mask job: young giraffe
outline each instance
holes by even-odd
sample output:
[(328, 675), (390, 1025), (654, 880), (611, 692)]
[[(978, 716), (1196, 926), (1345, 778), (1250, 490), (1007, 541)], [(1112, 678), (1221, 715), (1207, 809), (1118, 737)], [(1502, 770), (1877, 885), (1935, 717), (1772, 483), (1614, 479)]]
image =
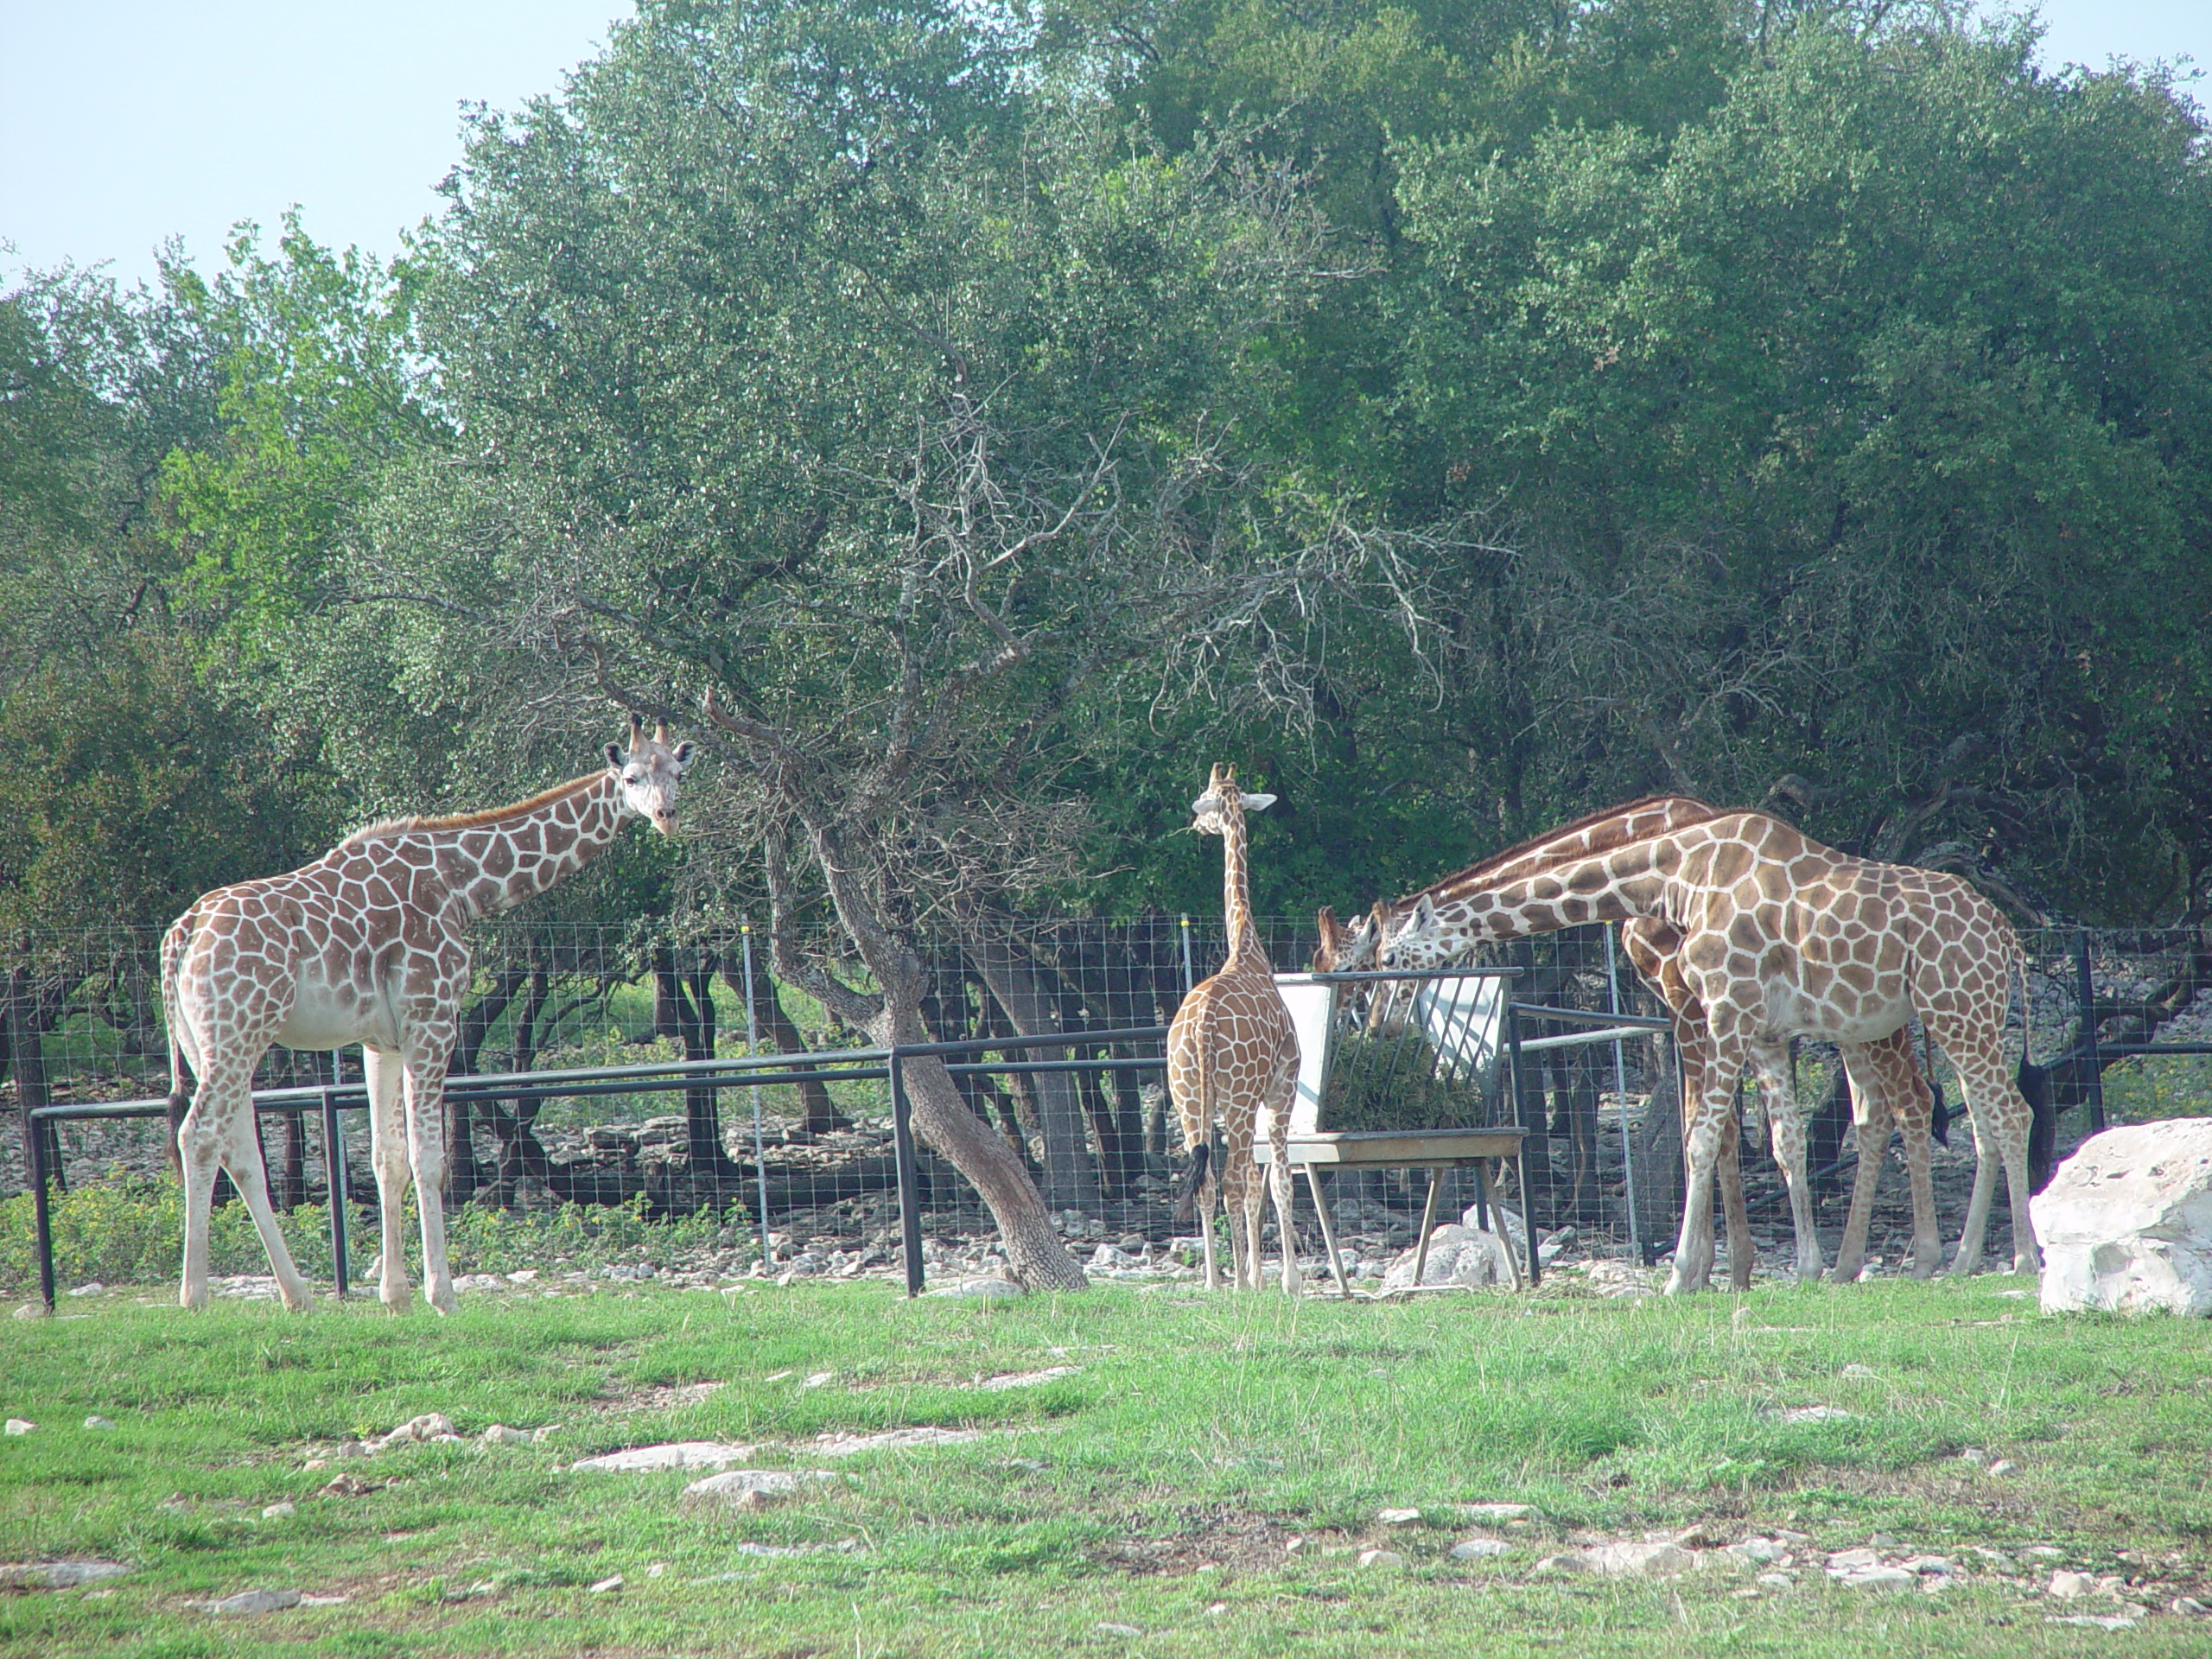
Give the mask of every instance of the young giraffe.
[[(1281, 1236), (1282, 1289), (1294, 1296), (1300, 1289), (1287, 1141), (1300, 1055), (1295, 1033), (1249, 912), (1245, 813), (1264, 810), (1276, 797), (1239, 791), (1232, 768), (1216, 765), (1206, 793), (1192, 804), (1194, 831), (1223, 836), (1224, 846), (1224, 909), (1229, 934), (1229, 959), (1218, 972), (1193, 988), (1177, 1009), (1167, 1039), (1168, 1084), (1193, 1168), (1187, 1185), (1196, 1191), (1208, 1287), (1220, 1287), (1211, 1217), (1217, 1184), (1230, 1217), (1235, 1287), (1258, 1290), (1261, 1279), (1261, 1193), (1253, 1151), (1256, 1120), (1262, 1110), (1270, 1114), (1268, 1184)], [(1212, 1124), (1219, 1119), (1225, 1145), (1218, 1174), (1207, 1166)]]
[[(1915, 1210), (1915, 1272), (1932, 1274), (1939, 1249), (1928, 1154), (1934, 1099), (1913, 1063), (1908, 1034), (1902, 1030), (1872, 1044), (1843, 1046), (1844, 1061), (1852, 1077), (1861, 1160), (1837, 1268), (1838, 1279), (1857, 1277), (1890, 1124), (1893, 1120), (1903, 1135)], [(1532, 877), (1569, 858), (1585, 857), (1728, 814), (1693, 797), (1650, 797), (1594, 814), (1489, 858), (1439, 885), (1454, 889)], [(1681, 969), (1680, 935), (1658, 918), (1635, 917), (1622, 925), (1624, 950), (1669, 1007), (1684, 1082), (1682, 1105), (1686, 1124), (1700, 1094), (1710, 1053), (1704, 1013)], [(1775, 1154), (1791, 1198), (1800, 1279), (1817, 1277), (1821, 1267), (1806, 1167), (1803, 1123), (1789, 1071), (1786, 1042), (1753, 1046), (1749, 1060), (1760, 1079)], [(1318, 916), (1322, 946), (1313, 960), (1316, 971), (1354, 970), (1373, 965), (1378, 939), (1414, 908), (1419, 894), (1395, 902), (1378, 902), (1370, 917), (1347, 930), (1325, 906)], [(1753, 1265), (1741, 1179), (1738, 1121), (1732, 1110), (1723, 1123), (1715, 1175), (1727, 1224), (1732, 1284), (1747, 1289)]]
[(470, 971), (466, 925), (550, 888), (583, 868), (634, 815), (672, 834), (677, 781), (694, 746), (672, 742), (664, 725), (648, 741), (632, 715), (627, 747), (608, 744), (607, 766), (510, 805), (461, 816), (398, 819), (357, 831), (318, 861), (286, 874), (237, 884), (204, 894), (166, 933), (162, 953), (164, 1010), (171, 1038), (172, 1112), (182, 1106), (187, 1065), (198, 1083), (177, 1134), (187, 1196), (181, 1305), (206, 1306), (209, 1208), (218, 1162), (227, 1171), (255, 1222), (288, 1309), (304, 1308), (310, 1298), (270, 1211), (250, 1093), (255, 1065), (270, 1044), (322, 1050), (359, 1040), (371, 1103), (372, 1156), (382, 1214), (381, 1300), (396, 1312), (410, 1303), (400, 1230), (403, 1189), (411, 1170), (420, 1214), (427, 1298), (442, 1313), (455, 1306), (443, 1238), (443, 1081)]
[(1514, 880), (1438, 883), (1382, 939), (1381, 959), (1395, 966), (1417, 966), (1454, 958), (1474, 944), (1594, 921), (1645, 918), (1664, 924), (1678, 941), (1682, 983), (1705, 1011), (1707, 1053), (1698, 1103), (1686, 1135), (1690, 1188), (1669, 1292), (1704, 1287), (1713, 1254), (1711, 1210), (1715, 1165), (1738, 1076), (1757, 1046), (1803, 1033), (1840, 1043), (1870, 1044), (1902, 1031), (1916, 1011), (1959, 1074), (1974, 1125), (1980, 1166), (1954, 1273), (1970, 1273), (1979, 1262), (1996, 1173), (1993, 1149), (2003, 1159), (2012, 1205), (2016, 1271), (2036, 1271), (2041, 1263), (2028, 1211), (2027, 1107), (2004, 1062), (2004, 1030), (2013, 979), (2024, 970), (2019, 943), (2000, 913), (1967, 883), (1948, 874), (1848, 858), (1761, 814), (1730, 814)]

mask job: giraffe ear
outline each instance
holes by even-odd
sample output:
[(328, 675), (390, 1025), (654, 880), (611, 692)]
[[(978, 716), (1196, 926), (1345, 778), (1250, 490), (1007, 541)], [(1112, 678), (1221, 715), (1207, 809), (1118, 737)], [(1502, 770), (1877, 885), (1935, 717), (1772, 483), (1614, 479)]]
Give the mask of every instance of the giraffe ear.
[(1263, 811), (1279, 798), (1272, 793), (1241, 793), (1241, 799), (1243, 809), (1249, 812)]
[(687, 741), (677, 745), (672, 752), (671, 756), (679, 775), (686, 769), (696, 747), (693, 742)]
[(619, 773), (625, 763), (624, 751), (619, 744), (610, 743), (606, 746), (605, 753), (610, 770)]
[(1414, 929), (1425, 931), (1435, 925), (1436, 913), (1433, 900), (1428, 894), (1423, 894), (1417, 899), (1408, 925)]

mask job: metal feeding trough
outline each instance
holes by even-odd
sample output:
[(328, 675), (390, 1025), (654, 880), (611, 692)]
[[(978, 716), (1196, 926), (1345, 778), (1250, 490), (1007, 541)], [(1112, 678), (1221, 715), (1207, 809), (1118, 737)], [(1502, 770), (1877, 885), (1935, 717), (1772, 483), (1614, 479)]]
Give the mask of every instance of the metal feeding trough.
[[(1431, 1174), (1416, 1252), (1415, 1284), (1424, 1270), (1444, 1170), (1471, 1166), (1478, 1172), (1478, 1219), (1487, 1229), (1496, 1203), (1487, 1160), (1514, 1160), (1522, 1217), (1523, 1259), (1516, 1260), (1510, 1234), (1498, 1230), (1516, 1289), (1538, 1279), (1522, 1141), (1510, 1062), (1516, 1035), (1508, 988), (1511, 969), (1449, 968), (1414, 972), (1278, 974), (1275, 982), (1294, 1021), (1300, 1049), (1300, 1067), (1289, 1128), (1287, 1160), (1306, 1175), (1335, 1279), (1345, 1296), (1351, 1293), (1319, 1178), (1323, 1169), (1426, 1168)], [(1273, 1155), (1266, 1138), (1255, 1137), (1255, 1154), (1263, 1164)], [(1321, 1128), (1340, 1121), (1357, 1127)]]

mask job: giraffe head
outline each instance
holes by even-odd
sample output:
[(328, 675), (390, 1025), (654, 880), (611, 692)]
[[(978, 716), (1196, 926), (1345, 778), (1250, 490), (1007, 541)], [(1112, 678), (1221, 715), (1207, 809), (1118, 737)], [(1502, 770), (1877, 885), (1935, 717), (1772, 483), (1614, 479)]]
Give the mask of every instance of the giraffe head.
[(675, 806), (678, 781), (695, 750), (690, 741), (674, 742), (664, 721), (658, 723), (648, 739), (636, 714), (630, 716), (627, 747), (609, 743), (605, 750), (609, 769), (618, 785), (623, 813), (647, 817), (662, 835), (674, 834), (676, 823)]
[(1231, 821), (1240, 821), (1245, 813), (1262, 811), (1278, 798), (1274, 795), (1246, 793), (1237, 789), (1233, 767), (1215, 764), (1206, 792), (1192, 803), (1193, 830), (1204, 835), (1227, 835)]
[(1316, 917), (1320, 942), (1310, 965), (1316, 973), (1367, 971), (1376, 967), (1377, 945), (1382, 935), (1389, 906), (1379, 899), (1369, 915), (1358, 918), (1348, 926), (1338, 922), (1332, 907), (1323, 906)]
[(1459, 929), (1447, 925), (1440, 918), (1433, 898), (1427, 893), (1419, 895), (1409, 910), (1390, 917), (1379, 904), (1372, 925), (1379, 934), (1378, 966), (1414, 971), (1452, 964), (1465, 953), (1469, 944)]

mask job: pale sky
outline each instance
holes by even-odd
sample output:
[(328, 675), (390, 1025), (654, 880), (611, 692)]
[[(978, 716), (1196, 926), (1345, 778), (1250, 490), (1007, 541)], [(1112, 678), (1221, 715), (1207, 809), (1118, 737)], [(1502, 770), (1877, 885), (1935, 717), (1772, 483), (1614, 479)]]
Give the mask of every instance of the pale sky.
[[(460, 155), (459, 109), (468, 101), (512, 110), (533, 93), (558, 92), (563, 71), (596, 53), (610, 18), (630, 15), (628, 0), (0, 0), (0, 289), (26, 270), (105, 263), (124, 281), (152, 277), (156, 247), (175, 234), (202, 270), (219, 269), (229, 226), (247, 218), (274, 232), (286, 207), (299, 203), (311, 236), (390, 257), (403, 229), (438, 209), (435, 187)], [(2212, 0), (2044, 0), (2045, 66), (2186, 56), (2212, 71)], [(2202, 81), (2196, 101), (2212, 105)]]

